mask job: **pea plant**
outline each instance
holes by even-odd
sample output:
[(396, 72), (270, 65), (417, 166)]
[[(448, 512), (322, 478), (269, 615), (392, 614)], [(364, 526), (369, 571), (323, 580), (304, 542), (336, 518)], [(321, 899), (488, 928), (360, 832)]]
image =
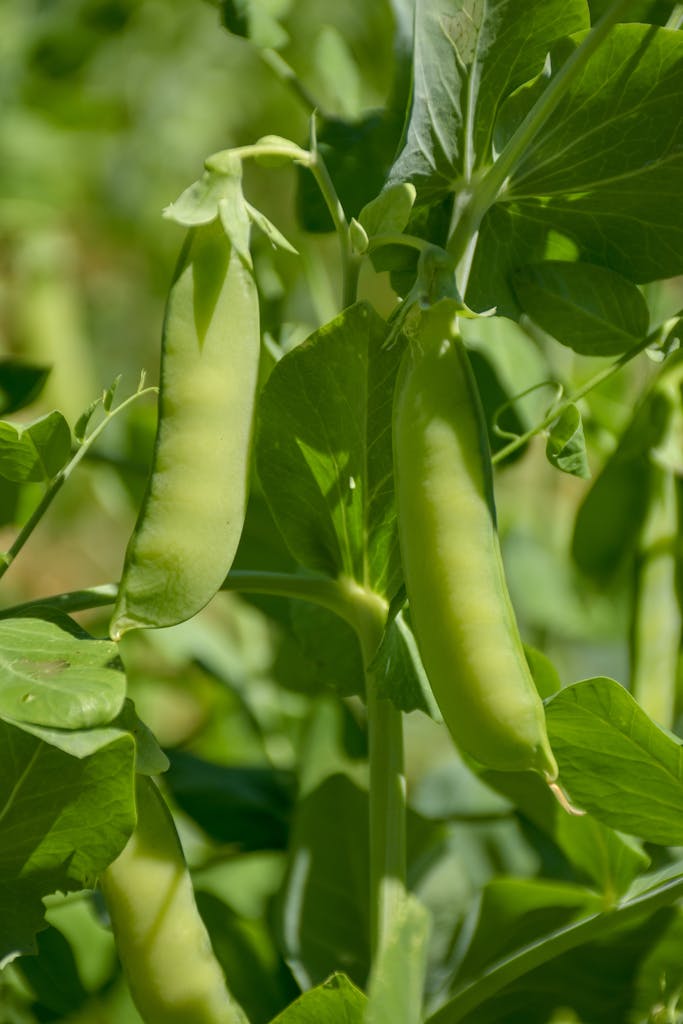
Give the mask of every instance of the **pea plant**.
[[(681, 620), (679, 523), (683, 448), (683, 363), (680, 351), (683, 254), (683, 4), (629, 0), (419, 0), (393, 4), (394, 83), (385, 105), (352, 119), (324, 112), (284, 56), (288, 6), (219, 1), (221, 25), (254, 51), (308, 114), (308, 137), (268, 134), (205, 156), (202, 172), (163, 213), (184, 238), (165, 307), (158, 388), (141, 384), (124, 398), (119, 378), (70, 425), (60, 410), (25, 419), (46, 381), (44, 368), (9, 359), (0, 364), (0, 497), (16, 530), (0, 564), (7, 583), (55, 498), (156, 393), (156, 435), (119, 581), (16, 601), (6, 588), (0, 616), (0, 1003), (7, 1024), (54, 1021), (163, 1024), (674, 1024), (683, 1020), (683, 756), (679, 737)], [(296, 218), (256, 199), (254, 182), (285, 177), (295, 188)], [(310, 315), (293, 324), (274, 267), (299, 290), (306, 283)], [(111, 458), (110, 473), (127, 488), (126, 465)], [(326, 52), (345, 53), (342, 40), (329, 35)], [(536, 516), (533, 544), (523, 525)]]

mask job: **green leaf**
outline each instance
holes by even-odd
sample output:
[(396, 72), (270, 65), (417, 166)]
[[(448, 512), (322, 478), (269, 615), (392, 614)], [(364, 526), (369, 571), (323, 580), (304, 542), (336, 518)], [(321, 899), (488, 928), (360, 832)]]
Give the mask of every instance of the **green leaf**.
[(600, 887), (606, 905), (610, 905), (626, 892), (635, 877), (649, 865), (649, 859), (636, 842), (629, 837), (621, 835), (590, 814), (579, 816), (567, 814), (554, 797), (543, 780), (528, 773), (484, 772), (482, 779), (510, 799), (519, 810), (522, 817), (530, 822), (551, 838), (567, 859), (586, 879)]
[(388, 186), (359, 212), (358, 220), (369, 237), (384, 234), (399, 234), (404, 231), (408, 223), (416, 197), (416, 188), (408, 182), (398, 182)]
[[(122, 733), (96, 753), (82, 759), (75, 758), (8, 723), (0, 722), (0, 912), (0, 932), (0, 961), (18, 949), (32, 949), (32, 933), (43, 925), (37, 901), (57, 889), (64, 891), (93, 886), (96, 876), (118, 855), (131, 832), (135, 821), (133, 786), (135, 745), (130, 734)], [(31, 926), (23, 924), (24, 914)]]
[(568, 686), (549, 701), (546, 707), (549, 737), (560, 767), (560, 782), (567, 789), (575, 803), (612, 827), (652, 842), (667, 845), (681, 845), (683, 841), (683, 746), (651, 721), (631, 696), (619, 683), (607, 678), (594, 678)]
[[(683, 33), (642, 25), (617, 25), (569, 88), (553, 114), (551, 124), (532, 141), (481, 226), (466, 299), (475, 310), (495, 305), (502, 314), (518, 317), (520, 308), (510, 286), (510, 275), (522, 265), (546, 258), (551, 231), (572, 240), (582, 261), (612, 269), (631, 281), (642, 282), (678, 275), (683, 271), (683, 208), (680, 203), (680, 180), (683, 169), (683, 124), (670, 115), (683, 104)], [(554, 73), (568, 54), (564, 45), (554, 57)]]
[(498, 878), (488, 883), (484, 890), (471, 927), (473, 931), (456, 975), (457, 980), (460, 984), (481, 974), (492, 962), (504, 959), (508, 954), (529, 944), (542, 935), (601, 908), (602, 904), (599, 896), (592, 890), (575, 884), (539, 879), (524, 879)]
[(587, 480), (591, 475), (587, 455), (581, 413), (576, 405), (571, 404), (564, 410), (559, 418), (552, 426), (549, 433), (546, 446), (546, 455), (550, 463), (561, 471)]
[[(498, 109), (505, 97), (540, 71), (552, 42), (588, 26), (587, 10), (584, 0), (527, 0), (522, 18), (515, 0), (486, 0), (472, 5), (461, 0), (418, 0), (416, 7), (412, 103), (404, 147), (390, 172), (390, 182), (410, 181), (417, 187), (418, 203), (432, 202), (452, 190), (460, 177), (469, 180), (474, 170), (491, 162), (492, 130)], [(472, 308), (490, 308), (493, 303)]]
[(333, 575), (344, 574), (390, 597), (401, 583), (392, 480), (393, 476), (390, 425), (393, 386), (401, 346), (384, 349), (385, 324), (369, 305), (358, 302), (279, 360), (262, 392), (256, 446), (256, 462), (263, 489), (274, 518), (293, 555), (307, 568)]
[(216, 895), (198, 891), (196, 897), (198, 908), (209, 932), (213, 949), (230, 983), (231, 994), (244, 1010), (252, 1024), (269, 1021), (299, 995), (299, 990), (277, 949), (267, 919), (240, 915)]
[(46, 382), (50, 371), (48, 367), (37, 366), (11, 359), (3, 358), (0, 362), (0, 415), (6, 415), (17, 411), (32, 403), (38, 397)]
[(405, 712), (420, 710), (437, 721), (442, 720), (421, 661), (416, 641), (403, 613), (399, 612), (391, 621), (385, 631), (379, 648), (370, 667), (376, 683), (378, 697), (390, 699), (399, 710)]
[(0, 475), (11, 481), (17, 482), (34, 481), (49, 481), (60, 471), (69, 460), (71, 455), (71, 434), (68, 424), (60, 412), (54, 411), (25, 426), (17, 426), (0, 420)]
[(406, 895), (392, 920), (392, 925), (374, 965), (369, 984), (365, 1024), (421, 1024), (423, 995), (426, 967), (427, 942), (429, 937), (429, 914), (414, 896)]
[(592, 356), (607, 356), (620, 354), (643, 340), (648, 332), (649, 314), (645, 298), (636, 286), (618, 274), (604, 267), (577, 262), (549, 261), (527, 265), (517, 270), (513, 276), (515, 291), (523, 309), (537, 324), (563, 344), (582, 354)]
[(364, 1015), (366, 1004), (366, 997), (344, 974), (336, 973), (316, 988), (306, 992), (274, 1020), (270, 1024), (364, 1024)]
[(280, 850), (286, 848), (293, 800), (294, 779), (291, 773), (268, 768), (245, 766), (236, 767), (213, 764), (183, 751), (175, 751), (166, 778), (175, 799), (182, 810), (197, 822), (208, 835), (222, 843), (231, 844), (244, 851), (259, 850)]
[(365, 696), (365, 679), (362, 656), (357, 635), (349, 625), (332, 612), (324, 608), (301, 601), (291, 601), (289, 610), (292, 632), (313, 673), (318, 689), (329, 687), (345, 698), (353, 695)]
[(22, 958), (19, 962), (18, 968), (34, 994), (41, 1007), (47, 1010), (58, 1019), (74, 1014), (85, 1004), (89, 996), (81, 980), (72, 948), (67, 940), (57, 928), (50, 926), (37, 936), (37, 955)]
[[(551, 1008), (531, 998), (526, 990), (534, 968), (539, 970), (531, 981), (532, 990), (548, 991), (550, 974), (557, 985), (558, 975), (567, 980), (567, 959), (555, 960), (563, 954), (575, 950), (582, 968), (569, 982), (570, 1006), (577, 995), (582, 1006), (581, 992), (590, 983), (592, 990), (585, 1010), (591, 1014), (595, 1006), (595, 998), (611, 979), (601, 977), (600, 968), (607, 965), (600, 957), (601, 942), (616, 939), (616, 958), (609, 958), (620, 977), (615, 992), (623, 995), (624, 985), (632, 980), (635, 967), (643, 955), (643, 945), (629, 963), (624, 956), (624, 928), (640, 927), (645, 917), (645, 939), (651, 938), (655, 913), (674, 904), (683, 890), (683, 878), (680, 861), (667, 874), (651, 879), (652, 884), (626, 898), (608, 912), (597, 912), (547, 933), (492, 964), (479, 976), (459, 987), (442, 1007), (428, 1018), (427, 1024), (502, 1024), (522, 1024), (530, 1019), (535, 1024), (547, 1024), (549, 1009), (559, 1005), (554, 991)], [(616, 1018), (617, 1024), (626, 1024), (629, 1000), (621, 1000)], [(613, 1019), (614, 997), (604, 1006), (600, 1005), (600, 1019)], [(529, 1016), (532, 1008), (538, 1008), (538, 1015)], [(494, 999), (504, 990), (504, 996)]]
[(84, 729), (109, 723), (121, 711), (125, 694), (125, 678), (118, 663), (117, 646), (109, 641), (92, 639), (80, 631), (75, 632), (56, 622), (29, 617), (0, 620), (0, 716), (14, 721), (62, 729)]
[[(297, 982), (305, 989), (325, 979), (341, 963), (355, 984), (364, 985), (370, 964), (369, 934), (369, 816), (367, 792), (355, 785), (346, 774), (329, 775), (297, 805), (293, 818), (287, 875), (277, 900), (276, 911), (280, 945)], [(413, 869), (413, 882), (428, 867), (436, 844), (442, 835), (441, 824), (427, 821), (413, 811), (408, 813), (408, 860)]]

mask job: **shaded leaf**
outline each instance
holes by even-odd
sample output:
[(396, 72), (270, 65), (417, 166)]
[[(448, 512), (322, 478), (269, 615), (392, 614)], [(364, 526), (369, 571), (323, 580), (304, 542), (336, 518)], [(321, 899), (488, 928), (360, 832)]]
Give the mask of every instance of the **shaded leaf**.
[(385, 631), (379, 648), (370, 667), (376, 683), (378, 697), (389, 699), (400, 711), (407, 712), (419, 710), (438, 721), (443, 720), (434, 699), (419, 653), (414, 635), (404, 616), (403, 612), (399, 612), (391, 621)]
[(38, 397), (46, 382), (50, 371), (48, 367), (37, 366), (11, 359), (3, 358), (0, 362), (0, 415), (6, 415), (14, 412), (29, 405)]
[(97, 875), (117, 856), (132, 831), (135, 820), (133, 789), (135, 743), (125, 732), (90, 757), (77, 759), (9, 724), (0, 722), (0, 912), (0, 961), (17, 950), (32, 950), (33, 933), (43, 926), (41, 898), (58, 889), (62, 891), (92, 887)]
[(398, 182), (388, 186), (374, 199), (361, 210), (358, 217), (360, 223), (370, 237), (382, 234), (397, 234), (402, 232), (407, 226), (416, 196), (415, 186), (407, 182)]
[(263, 489), (274, 518), (293, 555), (307, 568), (335, 576), (345, 574), (389, 597), (400, 586), (400, 571), (394, 500), (390, 424), (394, 382), (401, 346), (384, 349), (385, 323), (368, 304), (358, 302), (283, 357), (274, 368), (262, 392), (256, 446), (256, 462)]
[(170, 767), (166, 779), (179, 806), (213, 838), (223, 843), (234, 844), (243, 850), (278, 850), (286, 847), (293, 800), (294, 778), (289, 772), (252, 766), (237, 767), (214, 764), (182, 751), (172, 753)]
[(513, 276), (515, 291), (523, 309), (537, 324), (563, 344), (582, 354), (593, 356), (619, 355), (643, 340), (648, 331), (649, 315), (647, 304), (641, 292), (634, 284), (607, 268), (579, 262), (549, 260), (541, 263), (529, 264), (516, 271)]
[(546, 446), (546, 455), (551, 464), (560, 470), (583, 479), (589, 478), (591, 474), (589, 468), (581, 414), (577, 406), (572, 404), (563, 411), (560, 417), (550, 428)]
[(71, 454), (71, 434), (68, 424), (60, 412), (54, 411), (25, 426), (17, 426), (0, 420), (0, 475), (11, 481), (18, 482), (32, 481), (37, 482), (51, 480), (69, 461)]

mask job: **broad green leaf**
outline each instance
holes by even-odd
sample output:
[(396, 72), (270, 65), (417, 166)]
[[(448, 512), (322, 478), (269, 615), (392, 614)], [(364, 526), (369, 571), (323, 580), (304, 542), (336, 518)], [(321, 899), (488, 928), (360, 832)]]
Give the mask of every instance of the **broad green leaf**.
[(208, 835), (222, 843), (232, 844), (242, 850), (277, 850), (286, 848), (293, 800), (294, 779), (291, 773), (270, 768), (243, 766), (237, 767), (214, 764), (182, 751), (176, 751), (172, 756), (166, 780), (176, 801), (183, 811), (196, 821)]
[(292, 633), (309, 664), (309, 670), (314, 674), (317, 690), (330, 687), (341, 696), (346, 697), (354, 695), (365, 696), (365, 679), (362, 656), (358, 638), (353, 629), (344, 621), (327, 609), (300, 601), (292, 601), (289, 610)]
[(424, 982), (425, 981), (427, 944), (429, 933), (429, 914), (415, 897), (407, 895), (396, 912), (390, 929), (373, 967), (369, 983), (365, 1024), (421, 1024)]
[[(607, 990), (609, 998), (605, 1005), (599, 1005), (599, 1020), (611, 1019), (617, 1024), (626, 1024), (629, 1001), (623, 998), (624, 988), (632, 979), (643, 952), (642, 942), (631, 960), (626, 955), (629, 946), (624, 944), (624, 929), (644, 929), (645, 948), (656, 940), (656, 927), (663, 928), (671, 917), (665, 908), (672, 907), (683, 891), (683, 877), (679, 862), (668, 875), (638, 894), (625, 898), (607, 912), (597, 912), (559, 927), (510, 953), (507, 957), (492, 964), (477, 977), (457, 988), (446, 1003), (428, 1018), (427, 1024), (522, 1024), (530, 1020), (535, 1024), (547, 1024), (549, 1010), (558, 1006), (557, 990), (571, 993), (569, 1006), (577, 1004), (591, 1014), (596, 1007), (595, 997)], [(529, 991), (546, 992), (553, 987), (551, 1007), (530, 997)], [(600, 952), (610, 940), (615, 940), (614, 953), (602, 959)], [(616, 1008), (611, 989), (614, 982), (614, 994), (622, 997)], [(568, 978), (568, 968), (572, 963), (579, 968)], [(584, 1007), (583, 992), (590, 993)], [(569, 958), (561, 955), (576, 950)], [(534, 1007), (539, 1011), (535, 1016), (530, 1015)], [(613, 970), (612, 978), (608, 976), (608, 966)]]
[(68, 424), (60, 412), (54, 411), (25, 426), (19, 426), (0, 420), (0, 475), (11, 481), (18, 482), (32, 481), (37, 482), (51, 480), (66, 465), (71, 455), (71, 434)]
[(421, 661), (415, 638), (405, 618), (403, 612), (399, 612), (388, 625), (371, 666), (379, 696), (391, 700), (398, 709), (404, 712), (419, 710), (438, 721), (442, 720)]
[(68, 729), (47, 727), (28, 722), (13, 720), (11, 724), (51, 746), (73, 757), (80, 759), (90, 757), (125, 736), (131, 736), (135, 743), (135, 765), (137, 773), (155, 776), (168, 770), (169, 762), (150, 730), (137, 716), (132, 701), (125, 699), (121, 712), (108, 725), (91, 728)]
[(393, 385), (401, 346), (384, 349), (385, 324), (369, 305), (358, 302), (279, 360), (262, 392), (256, 446), (256, 462), (263, 489), (274, 518), (294, 556), (307, 568), (333, 575), (345, 574), (389, 597), (399, 588), (400, 572), (392, 481), (393, 477), (390, 426)]
[(546, 446), (546, 455), (551, 464), (563, 472), (585, 479), (589, 478), (591, 474), (589, 468), (581, 414), (577, 406), (573, 404), (567, 407), (550, 429)]
[(516, 271), (513, 276), (515, 291), (522, 308), (537, 324), (563, 344), (584, 355), (605, 356), (620, 354), (643, 340), (648, 331), (649, 313), (644, 297), (636, 286), (618, 274), (604, 267), (578, 262), (549, 261), (529, 264)]
[(407, 182), (399, 182), (388, 186), (374, 199), (360, 211), (358, 219), (360, 223), (370, 237), (382, 234), (397, 234), (402, 232), (408, 223), (416, 197), (416, 191), (414, 186)]
[(306, 992), (290, 1006), (274, 1019), (270, 1024), (364, 1024), (364, 1015), (366, 1004), (366, 997), (344, 974), (336, 973), (317, 987)]
[(299, 990), (278, 951), (268, 921), (263, 918), (248, 917), (238, 913), (221, 899), (210, 893), (198, 891), (196, 897), (198, 908), (210, 935), (212, 947), (229, 981), (231, 994), (244, 1010), (251, 1024), (270, 1021), (299, 995)]
[(565, 786), (576, 804), (610, 826), (652, 842), (667, 845), (683, 845), (683, 746), (651, 721), (631, 696), (619, 683), (607, 678), (585, 680), (567, 687), (549, 701), (546, 707), (549, 737), (560, 767), (560, 783)]
[(90, 997), (81, 980), (72, 947), (62, 933), (56, 927), (50, 926), (37, 935), (37, 955), (22, 958), (19, 962), (18, 967), (40, 1006), (41, 1017), (46, 1009), (50, 1015), (48, 1019), (62, 1019), (76, 1013)]
[[(367, 792), (354, 784), (347, 775), (337, 774), (327, 777), (301, 800), (294, 810), (287, 875), (277, 900), (277, 926), (282, 950), (298, 983), (305, 988), (319, 983), (341, 964), (354, 983), (364, 985), (370, 964), (369, 871), (369, 813)], [(408, 860), (414, 884), (428, 867), (443, 831), (440, 824), (427, 821), (414, 812), (408, 812)]]
[(552, 696), (562, 688), (560, 675), (549, 657), (542, 652), (524, 643), (524, 653), (537, 689), (543, 700)]
[(484, 772), (482, 779), (510, 799), (518, 809), (522, 819), (526, 819), (552, 839), (573, 867), (594, 884), (599, 887), (606, 905), (610, 905), (626, 892), (635, 877), (648, 866), (649, 859), (634, 840), (615, 831), (590, 814), (579, 816), (567, 814), (554, 797), (543, 780), (528, 773)]
[[(683, 123), (670, 116), (683, 102), (683, 33), (644, 25), (618, 25), (572, 83), (544, 130), (532, 141), (481, 226), (466, 299), (472, 308), (483, 309), (495, 304), (504, 315), (519, 316), (519, 306), (510, 286), (510, 274), (523, 265), (546, 258), (551, 231), (572, 240), (582, 260), (611, 269), (638, 283), (680, 274), (683, 270), (683, 207), (680, 203), (680, 180), (683, 167)], [(566, 55), (566, 47), (561, 48), (554, 71)]]
[(92, 639), (81, 631), (48, 620), (26, 617), (0, 620), (0, 716), (15, 721), (62, 729), (84, 729), (109, 723), (122, 709), (125, 693), (125, 679), (119, 663), (116, 644), (109, 641)]
[(584, 0), (527, 0), (522, 18), (517, 0), (418, 0), (416, 5), (412, 103), (404, 146), (390, 173), (390, 182), (409, 181), (416, 185), (419, 203), (432, 202), (453, 189), (459, 178), (469, 180), (474, 170), (491, 162), (492, 130), (498, 108), (506, 96), (540, 71), (552, 42), (588, 26), (588, 12)]
[(3, 358), (0, 362), (0, 415), (6, 415), (14, 412), (30, 404), (38, 397), (46, 382), (50, 371), (47, 367), (37, 366), (11, 359)]
[[(78, 760), (9, 724), (0, 722), (0, 911), (0, 936), (0, 962), (18, 948), (25, 951), (33, 945), (31, 933), (42, 926), (37, 900), (53, 891), (92, 887), (97, 875), (117, 856), (131, 832), (135, 821), (133, 786), (135, 748), (131, 735), (124, 733), (91, 756)], [(30, 923), (28, 930), (21, 918), (24, 914)]]
[(592, 890), (575, 884), (541, 879), (523, 879), (497, 878), (490, 882), (484, 890), (470, 926), (473, 930), (456, 975), (458, 983), (478, 977), (491, 963), (504, 959), (508, 954), (529, 944), (542, 935), (602, 908), (601, 898)]

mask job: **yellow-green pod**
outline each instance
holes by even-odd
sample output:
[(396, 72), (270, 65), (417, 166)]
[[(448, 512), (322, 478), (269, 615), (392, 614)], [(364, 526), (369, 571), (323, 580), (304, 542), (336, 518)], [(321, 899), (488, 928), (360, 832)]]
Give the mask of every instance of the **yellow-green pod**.
[(138, 775), (136, 791), (138, 821), (136, 828), (121, 854), (101, 875), (100, 885), (111, 919), (119, 956), (135, 1004), (145, 1024), (248, 1024), (244, 1013), (228, 992), (221, 968), (213, 953), (209, 937), (196, 905), (191, 880), (172, 818), (157, 788), (149, 778)]
[[(128, 546), (117, 603), (110, 628), (114, 640), (131, 628), (170, 626), (190, 618), (206, 605), (219, 589), (232, 563), (242, 530), (248, 493), (250, 451), (260, 346), (258, 295), (246, 246), (236, 246), (218, 218), (190, 229), (168, 297), (163, 334), (158, 426), (151, 476), (135, 529)], [(229, 210), (232, 217), (241, 197), (241, 191)], [(248, 234), (248, 223), (239, 227)]]
[(421, 313), (399, 369), (394, 409), (394, 452), (401, 552), (411, 617), (424, 666), (444, 720), (458, 746), (482, 765), (499, 770), (535, 770), (552, 783), (559, 772), (547, 737), (543, 707), (527, 665), (504, 574), (496, 526), (488, 437), (477, 389), (464, 345), (454, 330), (454, 303), (445, 299)]

